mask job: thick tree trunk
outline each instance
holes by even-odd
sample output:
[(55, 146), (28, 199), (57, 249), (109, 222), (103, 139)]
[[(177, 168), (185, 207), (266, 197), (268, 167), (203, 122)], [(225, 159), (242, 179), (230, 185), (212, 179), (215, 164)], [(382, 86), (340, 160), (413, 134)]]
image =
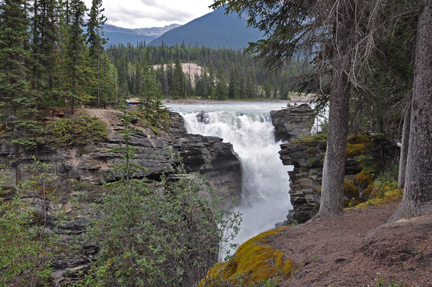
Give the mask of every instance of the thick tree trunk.
[(344, 192), (344, 178), (345, 170), (346, 150), (348, 131), (349, 101), (349, 94), (350, 86), (347, 75), (344, 72), (341, 66), (333, 75), (331, 87), (332, 91), (331, 93), (329, 119), (329, 128), (327, 146), (324, 164), (321, 196), (320, 209), (316, 217), (338, 216), (343, 214)]
[(409, 144), (409, 140), (411, 113), (411, 111), (412, 91), (410, 91), (407, 100), (407, 107), (405, 112), (404, 121), (401, 145), (402, 143), (399, 163), (398, 188), (404, 188), (405, 184), (406, 168), (408, 153)]
[(349, 38), (351, 30), (352, 20), (352, 12), (350, 7), (351, 1), (348, 0), (341, 3), (339, 12), (338, 21), (335, 30), (335, 50), (336, 55), (333, 61), (333, 71), (331, 87), (330, 107), (329, 116), (329, 128), (326, 153), (325, 157), (323, 173), (320, 209), (316, 217), (325, 217), (343, 215), (344, 191), (344, 181), (347, 139), (348, 133), (349, 101), (350, 84), (347, 73), (350, 69), (350, 59), (349, 55), (350, 45)]
[(413, 94), (411, 113), (411, 122), (408, 157), (406, 170), (405, 187), (403, 200), (395, 214), (389, 220), (389, 222), (404, 218), (410, 218), (432, 212), (432, 126), (431, 122), (432, 108), (432, 5), (432, 1), (428, 0), (417, 1), (419, 9), (419, 13), (417, 31), (415, 58), (415, 68)]

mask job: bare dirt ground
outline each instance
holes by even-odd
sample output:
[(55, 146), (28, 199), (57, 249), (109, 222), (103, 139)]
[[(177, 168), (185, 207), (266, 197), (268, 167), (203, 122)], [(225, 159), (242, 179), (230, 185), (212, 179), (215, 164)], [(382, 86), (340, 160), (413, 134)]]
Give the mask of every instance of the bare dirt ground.
[(271, 239), (268, 243), (276, 249), (283, 250), (289, 259), (293, 259), (299, 267), (288, 280), (284, 282), (279, 286), (423, 286), (432, 286), (432, 214), (408, 220), (400, 221), (390, 224), (384, 224), (397, 208), (399, 201), (393, 203), (364, 210), (351, 210), (341, 217), (328, 218), (313, 220), (289, 229), (279, 236)]

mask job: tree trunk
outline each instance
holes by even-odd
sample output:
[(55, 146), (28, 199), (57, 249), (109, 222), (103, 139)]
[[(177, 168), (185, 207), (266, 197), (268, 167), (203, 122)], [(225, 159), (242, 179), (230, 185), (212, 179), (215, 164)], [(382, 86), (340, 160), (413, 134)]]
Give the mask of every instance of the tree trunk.
[(415, 68), (412, 105), (411, 110), (411, 123), (408, 156), (406, 170), (404, 197), (398, 209), (388, 222), (392, 222), (404, 218), (410, 218), (432, 212), (432, 127), (431, 123), (432, 107), (432, 2), (429, 0), (422, 0), (417, 2), (419, 9), (416, 44), (415, 59)]
[(349, 94), (351, 86), (348, 77), (347, 72), (350, 68), (350, 59), (349, 55), (350, 45), (349, 38), (351, 29), (352, 21), (351, 1), (343, 1), (340, 6), (339, 13), (335, 30), (335, 57), (333, 61), (333, 71), (331, 87), (330, 107), (329, 116), (329, 128), (326, 152), (323, 171), (322, 187), (320, 209), (316, 217), (325, 217), (343, 215), (344, 191), (344, 181), (347, 139), (348, 133), (349, 101)]
[(411, 115), (411, 107), (412, 95), (412, 91), (410, 91), (407, 100), (407, 107), (405, 112), (403, 129), (402, 136), (400, 159), (399, 164), (398, 187), (399, 188), (404, 188), (405, 184), (406, 168), (408, 152), (409, 144), (410, 125)]
[(21, 173), (20, 162), (21, 164), (20, 157), (20, 148), (19, 144), (15, 143), (14, 146), (15, 151), (15, 155), (16, 173), (16, 185), (18, 185), (21, 181)]

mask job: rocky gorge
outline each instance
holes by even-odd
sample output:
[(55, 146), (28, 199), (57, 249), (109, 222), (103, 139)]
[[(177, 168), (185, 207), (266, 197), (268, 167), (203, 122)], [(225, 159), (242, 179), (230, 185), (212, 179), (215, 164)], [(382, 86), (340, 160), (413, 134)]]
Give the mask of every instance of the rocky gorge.
[[(103, 191), (102, 183), (116, 180), (113, 170), (113, 163), (120, 160), (123, 155), (119, 152), (108, 152), (112, 149), (122, 144), (122, 135), (115, 133), (123, 128), (120, 121), (116, 116), (117, 112), (113, 110), (101, 110), (90, 109), (83, 111), (90, 116), (95, 116), (105, 122), (109, 133), (106, 140), (81, 146), (75, 146), (64, 149), (57, 149), (47, 145), (42, 145), (37, 148), (27, 150), (21, 153), (21, 163), (23, 179), (29, 178), (34, 174), (24, 167), (33, 165), (34, 159), (51, 165), (51, 173), (57, 175), (58, 179), (56, 190), (49, 189), (59, 199), (55, 201), (45, 201), (40, 194), (27, 194), (23, 200), (32, 206), (34, 217), (33, 221), (44, 224), (44, 234), (53, 234), (59, 236), (56, 249), (60, 250), (58, 256), (53, 259), (51, 264), (54, 283), (58, 286), (69, 282), (82, 271), (88, 269), (94, 257), (99, 251), (99, 247), (95, 245), (80, 245), (77, 252), (70, 254), (61, 252), (74, 242), (73, 238), (82, 234), (90, 223), (89, 218), (92, 211), (91, 204)], [(242, 180), (242, 173), (241, 164), (231, 144), (222, 142), (221, 138), (189, 134), (184, 127), (184, 119), (177, 113), (169, 112), (170, 124), (169, 128), (159, 134), (150, 129), (146, 129), (135, 126), (139, 131), (133, 133), (131, 137), (130, 146), (136, 149), (133, 163), (147, 168), (134, 174), (135, 178), (148, 178), (158, 181), (160, 177), (164, 173), (175, 180), (175, 175), (166, 174), (166, 168), (181, 163), (172, 160), (172, 151), (178, 151), (187, 172), (198, 172), (204, 175), (211, 186), (221, 192), (223, 197), (240, 196)], [(13, 146), (4, 143), (0, 148), (0, 159), (12, 162), (15, 156)], [(64, 217), (59, 225), (54, 213), (64, 211)], [(14, 177), (15, 167), (12, 163), (8, 172)], [(45, 207), (47, 211), (47, 220), (42, 220)]]

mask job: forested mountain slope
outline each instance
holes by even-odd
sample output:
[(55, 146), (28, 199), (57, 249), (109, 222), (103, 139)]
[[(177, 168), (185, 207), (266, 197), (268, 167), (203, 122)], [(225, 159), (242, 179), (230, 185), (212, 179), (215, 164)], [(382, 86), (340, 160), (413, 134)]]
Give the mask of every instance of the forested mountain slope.
[(225, 15), (223, 9), (218, 9), (213, 12), (196, 19), (178, 28), (168, 31), (160, 37), (152, 41), (150, 45), (158, 46), (164, 43), (170, 46), (176, 44), (180, 44), (184, 41), (186, 45), (198, 43), (199, 46), (204, 45), (210, 47), (226, 47), (235, 49), (240, 48), (247, 47), (249, 42), (253, 42), (262, 38), (263, 36), (262, 32), (251, 28), (247, 28), (246, 17), (240, 19), (233, 15)]

